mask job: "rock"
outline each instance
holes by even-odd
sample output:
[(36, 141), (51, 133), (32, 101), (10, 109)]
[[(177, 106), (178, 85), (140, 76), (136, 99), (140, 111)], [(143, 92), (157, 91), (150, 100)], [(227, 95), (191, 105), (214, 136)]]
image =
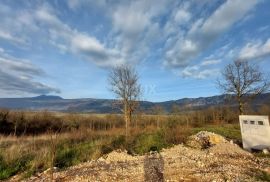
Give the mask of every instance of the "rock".
[[(44, 174), (46, 174), (50, 173), (51, 169), (52, 168), (48, 168), (48, 169), (44, 171)], [(59, 170), (59, 168), (55, 167), (53, 167), (53, 171), (56, 172), (60, 171)]]
[(105, 159), (102, 157), (101, 157), (96, 161), (101, 162), (105, 162)]
[(268, 167), (264, 169), (265, 172), (269, 174), (270, 174), (270, 167)]
[(264, 149), (262, 150), (263, 154), (267, 154), (266, 155), (270, 154), (269, 150), (268, 149)]

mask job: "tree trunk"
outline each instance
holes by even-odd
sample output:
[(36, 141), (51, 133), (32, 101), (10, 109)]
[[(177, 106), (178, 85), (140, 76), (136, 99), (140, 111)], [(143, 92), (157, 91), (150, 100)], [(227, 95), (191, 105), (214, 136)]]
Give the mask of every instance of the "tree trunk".
[(243, 104), (240, 97), (238, 97), (238, 100), (239, 112), (240, 115), (243, 115)]
[(17, 122), (15, 122), (14, 131), (14, 136), (18, 135), (17, 134)]
[(243, 115), (243, 106), (241, 102), (239, 104), (239, 111), (240, 115)]
[(129, 120), (129, 115), (127, 103), (125, 103), (124, 106), (124, 113), (125, 121), (126, 129), (125, 127), (126, 132), (125, 130), (126, 140), (128, 138), (129, 134), (129, 122), (130, 118)]

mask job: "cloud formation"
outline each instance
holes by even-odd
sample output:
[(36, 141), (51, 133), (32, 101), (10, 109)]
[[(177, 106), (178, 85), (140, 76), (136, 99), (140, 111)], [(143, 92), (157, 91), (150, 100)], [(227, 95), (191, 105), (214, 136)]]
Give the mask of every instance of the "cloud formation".
[(176, 40), (174, 44), (167, 50), (166, 54), (166, 58), (165, 65), (172, 67), (185, 67), (195, 58), (201, 53), (205, 50), (224, 32), (228, 29), (235, 23), (243, 18), (259, 1), (253, 0), (248, 0), (244, 3), (240, 0), (228, 0), (214, 11), (213, 14), (206, 18), (205, 17), (197, 18), (193, 23), (188, 31), (181, 35), (177, 34), (174, 38)]
[(42, 22), (46, 28), (49, 28), (50, 43), (58, 48), (63, 51), (67, 51), (94, 63), (102, 67), (108, 67), (113, 66), (124, 63), (120, 53), (116, 50), (112, 48), (106, 47), (106, 45), (100, 42), (98, 39), (83, 32), (80, 32), (75, 29), (73, 29), (69, 26), (60, 20), (54, 13), (53, 9), (49, 5), (44, 5), (35, 12), (38, 21)]
[(1, 84), (0, 90), (6, 93), (13, 94), (15, 93), (18, 94), (28, 93), (33, 94), (41, 94), (56, 93), (60, 93), (60, 90), (49, 86), (34, 80), (34, 78), (45, 75), (45, 73), (42, 69), (37, 67), (34, 65), (29, 61), (16, 58), (14, 58), (6, 54), (0, 54), (0, 86)]
[(264, 42), (260, 40), (259, 40), (252, 42), (247, 43), (240, 51), (239, 55), (239, 59), (244, 60), (259, 59), (270, 55), (270, 38)]
[(180, 74), (182, 77), (187, 78), (203, 79), (213, 77), (218, 75), (220, 71), (220, 69), (216, 68), (209, 67), (220, 63), (221, 63), (221, 60), (205, 60), (199, 64), (192, 66), (188, 66), (183, 69)]
[[(156, 0), (116, 1), (111, 1), (103, 0), (99, 1), (89, 0), (69, 0), (60, 6), (67, 8), (65, 11), (58, 11), (57, 5), (62, 4), (56, 0), (57, 3), (43, 2), (37, 2), (29, 5), (27, 2), (24, 8), (14, 10), (10, 5), (0, 4), (0, 14), (3, 18), (3, 22), (0, 28), (0, 39), (4, 39), (15, 44), (24, 44), (30, 47), (38, 45), (47, 44), (56, 48), (62, 53), (75, 55), (77, 58), (88, 61), (100, 67), (105, 68), (127, 63), (136, 64), (156, 54), (159, 62), (171, 69), (185, 72), (185, 78), (189, 75), (190, 70), (195, 70), (191, 66), (196, 64), (200, 68), (202, 67), (201, 62), (197, 60), (208, 48), (215, 44), (220, 37), (236, 23), (246, 18), (259, 2), (256, 0), (246, 0), (243, 4), (243, 0), (227, 0), (214, 3), (208, 0), (177, 1), (173, 0), (161, 0), (157, 2)], [(91, 10), (97, 11), (94, 19), (99, 19), (101, 16), (102, 21), (98, 23), (93, 20), (89, 30), (80, 29), (79, 23), (70, 21), (64, 16), (77, 15), (83, 11), (83, 16), (77, 16), (82, 18), (86, 17), (91, 18)], [(258, 43), (258, 45), (247, 45), (242, 51), (241, 57), (247, 56), (251, 57), (253, 56), (268, 55), (267, 44)], [(217, 64), (221, 61), (214, 57), (204, 61), (203, 66), (208, 66)], [(250, 56), (251, 52), (261, 47), (265, 50)], [(94, 32), (99, 28), (96, 27), (107, 27)], [(205, 71), (202, 75), (207, 75)]]
[(215, 68), (209, 69), (202, 69), (198, 66), (190, 66), (192, 67), (187, 67), (181, 72), (181, 76), (185, 78), (192, 78), (199, 79), (203, 79), (215, 76), (219, 74), (220, 70)]

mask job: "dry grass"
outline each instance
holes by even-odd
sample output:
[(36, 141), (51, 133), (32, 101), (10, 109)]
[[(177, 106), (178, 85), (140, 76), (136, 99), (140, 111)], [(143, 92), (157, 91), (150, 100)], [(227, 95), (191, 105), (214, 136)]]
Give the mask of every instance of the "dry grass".
[[(0, 180), (5, 179), (21, 172), (23, 177), (27, 177), (35, 173), (46, 170), (50, 167), (52, 149), (51, 142), (51, 132), (58, 135), (54, 135), (53, 139), (56, 144), (55, 150), (54, 165), (63, 168), (100, 157), (102, 154), (107, 153), (117, 148), (124, 148), (133, 153), (141, 154), (150, 150), (159, 150), (160, 148), (167, 147), (173, 144), (183, 143), (189, 134), (203, 130), (210, 130), (222, 134), (227, 137), (238, 139), (240, 131), (237, 125), (238, 121), (236, 113), (227, 109), (215, 109), (211, 108), (207, 110), (185, 113), (181, 113), (170, 115), (152, 115), (136, 114), (133, 119), (131, 127), (131, 136), (127, 141), (123, 135), (125, 134), (124, 123), (122, 116), (118, 114), (77, 114), (50, 112), (21, 112), (4, 110), (0, 110)], [(263, 113), (269, 112), (269, 108), (264, 107)], [(228, 123), (237, 123), (233, 124), (228, 125)]]

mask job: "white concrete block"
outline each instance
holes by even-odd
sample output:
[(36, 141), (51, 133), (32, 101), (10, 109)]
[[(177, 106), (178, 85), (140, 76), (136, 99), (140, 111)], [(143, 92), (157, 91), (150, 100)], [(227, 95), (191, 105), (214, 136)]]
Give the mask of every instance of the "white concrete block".
[(268, 116), (248, 115), (240, 115), (239, 118), (241, 130), (243, 146), (244, 149), (248, 150), (255, 149), (262, 150), (266, 148), (270, 148), (270, 126)]

